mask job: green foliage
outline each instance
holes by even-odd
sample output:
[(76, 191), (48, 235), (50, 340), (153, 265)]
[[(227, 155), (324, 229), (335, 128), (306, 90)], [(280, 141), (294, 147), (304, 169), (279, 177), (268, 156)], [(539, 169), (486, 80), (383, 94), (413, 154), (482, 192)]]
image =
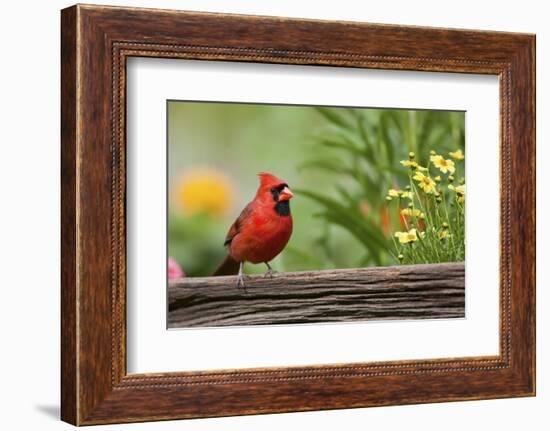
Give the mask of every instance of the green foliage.
[(324, 207), (324, 211), (318, 215), (331, 224), (340, 226), (349, 231), (368, 251), (373, 260), (377, 264), (382, 264), (382, 257), (379, 251), (387, 246), (383, 235), (376, 225), (370, 220), (364, 218), (356, 206), (343, 204), (334, 199), (323, 196), (321, 194), (310, 191), (299, 189), (295, 191), (318, 202)]
[[(333, 189), (321, 192), (314, 189), (296, 191), (316, 202), (321, 210), (317, 215), (323, 220), (326, 226), (337, 225), (349, 232), (364, 248), (365, 254), (361, 261), (363, 265), (383, 265), (396, 262), (396, 258), (393, 254), (392, 238), (393, 232), (402, 228), (398, 208), (389, 208), (386, 193), (389, 188), (399, 188), (411, 183), (410, 173), (400, 165), (400, 161), (408, 158), (409, 151), (415, 153), (418, 160), (428, 161), (432, 149), (443, 155), (458, 149), (464, 150), (464, 112), (456, 112), (373, 109), (316, 108), (318, 113), (328, 122), (313, 136), (312, 153), (317, 154), (300, 164), (300, 170), (317, 170), (332, 178)], [(434, 254), (424, 254), (422, 260), (419, 252), (415, 255), (419, 260), (440, 261)], [(445, 259), (463, 258), (463, 254), (445, 255)], [(454, 242), (460, 241), (458, 233), (453, 230)], [(439, 241), (430, 245), (440, 245), (444, 242)], [(406, 261), (413, 261), (412, 257), (408, 256)]]
[[(409, 185), (407, 191), (391, 189), (386, 199), (391, 206), (396, 205), (391, 201), (397, 201), (396, 210), (402, 215), (403, 231), (396, 232), (393, 237), (395, 252), (398, 261), (408, 264), (437, 263), (443, 262), (462, 261), (465, 257), (465, 232), (464, 228), (465, 214), (464, 210), (465, 184), (462, 176), (458, 182), (454, 179), (460, 174), (464, 173), (462, 160), (455, 163), (452, 159), (446, 159), (444, 163), (452, 165), (452, 173), (445, 169), (441, 170), (433, 161), (429, 161), (426, 168), (419, 166), (419, 170), (414, 168), (407, 168), (409, 179)], [(436, 158), (441, 156), (433, 154)]]

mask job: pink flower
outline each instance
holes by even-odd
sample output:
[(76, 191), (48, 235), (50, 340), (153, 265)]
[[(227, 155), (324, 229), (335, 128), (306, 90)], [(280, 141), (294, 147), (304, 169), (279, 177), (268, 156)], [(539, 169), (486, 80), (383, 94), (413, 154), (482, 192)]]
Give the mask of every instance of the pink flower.
[(185, 274), (180, 266), (176, 261), (174, 258), (170, 257), (168, 259), (168, 279), (175, 279), (185, 277)]

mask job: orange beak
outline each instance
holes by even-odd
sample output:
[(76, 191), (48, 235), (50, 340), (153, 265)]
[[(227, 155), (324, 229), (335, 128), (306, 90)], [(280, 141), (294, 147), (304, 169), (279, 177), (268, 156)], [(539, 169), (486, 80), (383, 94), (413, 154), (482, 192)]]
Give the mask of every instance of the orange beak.
[(293, 196), (293, 194), (288, 187), (284, 187), (284, 189), (280, 192), (279, 197), (279, 201), (286, 201), (292, 198)]

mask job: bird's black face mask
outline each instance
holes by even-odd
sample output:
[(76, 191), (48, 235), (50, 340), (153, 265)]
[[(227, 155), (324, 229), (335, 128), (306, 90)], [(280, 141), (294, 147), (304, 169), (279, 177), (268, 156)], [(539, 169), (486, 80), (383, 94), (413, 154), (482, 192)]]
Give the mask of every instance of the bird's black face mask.
[(277, 214), (281, 216), (290, 216), (290, 207), (288, 198), (281, 200), (280, 199), (282, 193), (285, 188), (288, 190), (288, 184), (284, 183), (280, 185), (271, 189), (270, 191), (275, 202), (274, 208)]

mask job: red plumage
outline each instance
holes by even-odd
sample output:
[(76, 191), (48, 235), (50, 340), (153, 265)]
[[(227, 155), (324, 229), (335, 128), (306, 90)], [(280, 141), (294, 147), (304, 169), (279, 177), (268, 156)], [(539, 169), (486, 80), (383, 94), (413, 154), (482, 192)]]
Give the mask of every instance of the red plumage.
[(224, 243), (228, 248), (229, 255), (213, 275), (221, 275), (236, 274), (243, 262), (264, 263), (269, 266), (269, 262), (281, 252), (288, 242), (292, 233), (292, 217), (290, 213), (289, 200), (293, 195), (288, 186), (284, 181), (267, 172), (259, 174), (260, 184), (255, 197), (244, 209), (229, 230)]

